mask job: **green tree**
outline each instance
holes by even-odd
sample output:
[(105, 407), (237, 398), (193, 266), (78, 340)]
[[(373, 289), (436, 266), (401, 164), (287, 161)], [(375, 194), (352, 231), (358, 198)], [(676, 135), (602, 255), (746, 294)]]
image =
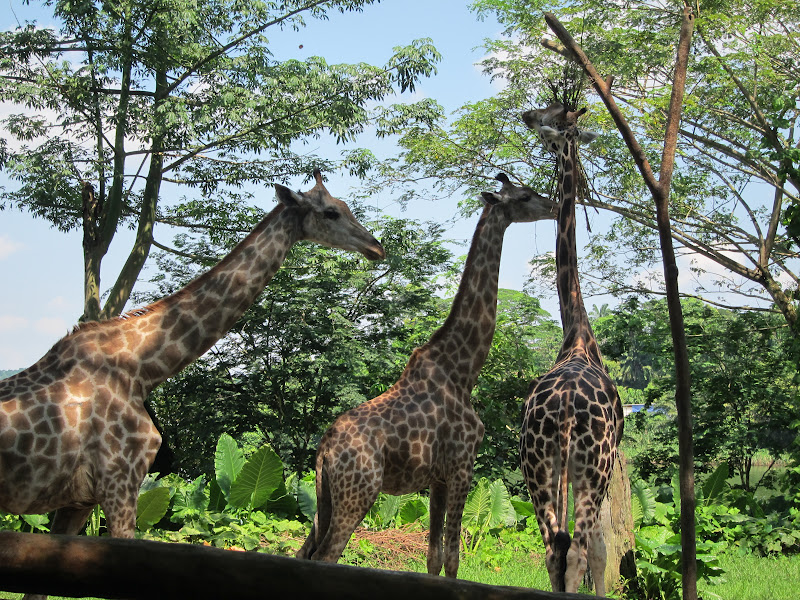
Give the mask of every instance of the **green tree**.
[[(753, 457), (763, 450), (777, 457), (788, 451), (795, 436), (789, 426), (791, 416), (798, 412), (797, 384), (793, 382), (794, 364), (786, 348), (793, 338), (781, 316), (756, 311), (744, 312), (717, 309), (694, 299), (686, 299), (683, 303), (693, 386), (694, 447), (698, 470), (707, 471), (714, 462), (725, 461), (738, 476), (744, 489), (751, 490), (754, 484), (750, 477)], [(671, 352), (666, 309), (663, 301), (640, 302), (631, 298), (614, 312), (614, 316), (597, 327), (602, 350), (606, 356), (621, 363), (632, 361), (646, 366), (652, 376), (645, 380), (620, 380), (634, 386), (643, 386), (648, 407), (656, 408), (656, 412), (643, 411), (630, 416), (626, 434), (638, 449), (631, 461), (644, 478), (660, 472), (660, 477), (670, 479), (669, 465), (673, 464), (677, 455), (674, 415), (674, 375), (670, 366)]]
[[(65, 231), (82, 228), (84, 252), (84, 320), (107, 318), (121, 313), (153, 245), (166, 248), (154, 239), (154, 223), (214, 228), (221, 215), (231, 210), (246, 211), (251, 186), (311, 172), (312, 165), (331, 169), (337, 164), (297, 150), (293, 143), (329, 134), (339, 141), (352, 141), (376, 116), (369, 107), (398, 91), (413, 90), (420, 77), (431, 75), (439, 55), (428, 39), (394, 49), (394, 54), (384, 66), (329, 64), (321, 57), (280, 61), (271, 52), (268, 36), (303, 27), (305, 19), (325, 19), (330, 11), (360, 11), (373, 0), (291, 0), (287, 2), (207, 0), (124, 0), (115, 4), (70, 0), (48, 0), (59, 29), (45, 29), (28, 22), (0, 35), (0, 100), (20, 108), (1, 122), (6, 133), (0, 141), (0, 167), (20, 187), (0, 193), (0, 207), (17, 206)], [(120, 226), (137, 230), (129, 256), (102, 303), (100, 276), (102, 262)], [(369, 162), (369, 152), (355, 150), (341, 161), (352, 173), (361, 175)], [(428, 105), (424, 102), (403, 107), (406, 120), (426, 119)], [(164, 211), (163, 196), (182, 199), (175, 210)], [(18, 143), (10, 146), (7, 135)]]
[[(180, 470), (193, 477), (210, 470), (215, 441), (223, 431), (259, 446), (266, 438), (292, 471), (301, 472), (311, 468), (319, 438), (338, 414), (384, 391), (397, 379), (421, 334), (426, 339), (433, 323), (441, 323), (437, 278), (447, 270), (451, 256), (441, 242), (441, 228), (402, 219), (383, 218), (369, 226), (380, 232), (388, 257), (383, 263), (369, 265), (355, 256), (301, 244), (296, 246), (265, 292), (222, 341), (189, 369), (166, 382), (153, 395), (153, 406), (174, 449)], [(195, 271), (187, 258), (162, 255), (159, 262), (164, 278), (160, 283), (163, 292), (178, 287)], [(182, 247), (197, 253), (208, 253), (209, 236), (194, 240), (178, 240)]]
[[(800, 333), (794, 297), (799, 279), (797, 243), (781, 224), (787, 206), (797, 203), (799, 189), (796, 168), (800, 83), (800, 11), (792, 4), (771, 0), (755, 3), (732, 0), (699, 3), (678, 148), (678, 157), (671, 192), (672, 233), (679, 251), (697, 258), (690, 268), (704, 282), (697, 292), (706, 300), (729, 306), (761, 299), (782, 315), (796, 335)], [(493, 15), (506, 27), (504, 37), (484, 42), (488, 57), (482, 62), (487, 74), (507, 84), (494, 97), (462, 106), (448, 124), (444, 114), (431, 126), (417, 124), (407, 129), (401, 141), (404, 153), (380, 172), (380, 185), (430, 177), (434, 194), (466, 192), (469, 199), (499, 169), (542, 190), (551, 186), (553, 169), (537, 141), (520, 121), (523, 108), (552, 101), (551, 86), (575, 86), (576, 72), (558, 55), (539, 43), (548, 34), (541, 11), (552, 11), (575, 36), (602, 74), (614, 76), (612, 91), (652, 163), (657, 163), (662, 142), (683, 3), (678, 1), (609, 3), (596, 0), (569, 3), (543, 0), (476, 0), (473, 5), (479, 15)], [(594, 96), (576, 97), (590, 107), (584, 126), (608, 132), (600, 141), (581, 149), (591, 192), (587, 204), (616, 215), (613, 225), (593, 236), (582, 269), (585, 292), (605, 291), (621, 295), (649, 291), (663, 294), (654, 207), (629, 155), (605, 109)], [(541, 274), (551, 287), (552, 257), (546, 256)], [(712, 275), (712, 262), (724, 268)], [(729, 293), (727, 301), (719, 299), (719, 292)], [(474, 211), (468, 199), (463, 207)]]

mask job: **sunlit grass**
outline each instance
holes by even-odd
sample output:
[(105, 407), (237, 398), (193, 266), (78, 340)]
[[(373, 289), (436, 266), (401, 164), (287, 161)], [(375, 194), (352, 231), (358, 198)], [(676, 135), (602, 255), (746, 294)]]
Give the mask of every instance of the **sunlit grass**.
[(750, 555), (741, 556), (728, 554), (720, 556), (720, 562), (725, 572), (725, 583), (714, 586), (703, 584), (698, 585), (701, 596), (708, 599), (719, 598), (723, 600), (797, 600), (800, 592), (800, 555), (773, 558)]

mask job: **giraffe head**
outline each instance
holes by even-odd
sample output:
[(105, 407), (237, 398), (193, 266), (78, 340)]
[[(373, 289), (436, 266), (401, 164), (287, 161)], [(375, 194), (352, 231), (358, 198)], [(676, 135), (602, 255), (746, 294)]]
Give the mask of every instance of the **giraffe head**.
[(503, 207), (509, 218), (509, 222), (530, 222), (545, 219), (555, 219), (557, 215), (557, 204), (545, 197), (535, 192), (527, 186), (515, 186), (504, 173), (499, 173), (495, 178), (503, 184), (499, 192), (482, 192), (483, 200), (490, 205), (499, 205)]
[(381, 243), (358, 222), (346, 204), (330, 194), (323, 184), (321, 172), (315, 168), (314, 173), (316, 185), (308, 192), (295, 192), (284, 186), (276, 184), (275, 187), (278, 200), (284, 204), (288, 210), (298, 211), (299, 215), (302, 239), (316, 242), (326, 246), (359, 252), (372, 261), (385, 258), (385, 251)]
[(575, 111), (568, 111), (563, 104), (556, 102), (543, 109), (528, 110), (521, 116), (526, 125), (537, 132), (548, 150), (557, 155), (563, 146), (573, 140), (579, 142), (588, 143), (597, 138), (598, 133), (578, 128), (577, 119), (586, 112), (585, 108)]

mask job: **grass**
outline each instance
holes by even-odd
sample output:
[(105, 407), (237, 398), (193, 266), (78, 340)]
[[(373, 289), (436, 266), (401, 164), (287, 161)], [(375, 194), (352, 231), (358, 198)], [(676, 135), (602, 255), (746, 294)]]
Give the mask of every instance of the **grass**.
[(720, 556), (720, 562), (725, 572), (726, 583), (713, 586), (701, 583), (698, 587), (700, 595), (705, 599), (711, 600), (717, 598), (721, 600), (797, 600), (800, 581), (800, 555), (784, 556), (774, 558), (749, 555), (726, 555)]

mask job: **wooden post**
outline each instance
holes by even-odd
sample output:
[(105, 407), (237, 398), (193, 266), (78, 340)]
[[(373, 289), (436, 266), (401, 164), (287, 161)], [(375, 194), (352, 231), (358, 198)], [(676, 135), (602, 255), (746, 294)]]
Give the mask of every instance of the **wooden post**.
[(524, 588), (494, 586), (424, 574), (381, 570), (318, 562), (252, 552), (237, 552), (196, 545), (124, 539), (6, 532), (0, 532), (0, 588), (7, 591), (28, 592), (81, 597), (120, 598), (149, 600), (183, 598), (198, 600), (218, 600), (222, 598), (250, 599), (312, 597), (329, 599), (368, 600), (507, 600), (585, 600), (590, 597), (582, 594), (560, 594)]

